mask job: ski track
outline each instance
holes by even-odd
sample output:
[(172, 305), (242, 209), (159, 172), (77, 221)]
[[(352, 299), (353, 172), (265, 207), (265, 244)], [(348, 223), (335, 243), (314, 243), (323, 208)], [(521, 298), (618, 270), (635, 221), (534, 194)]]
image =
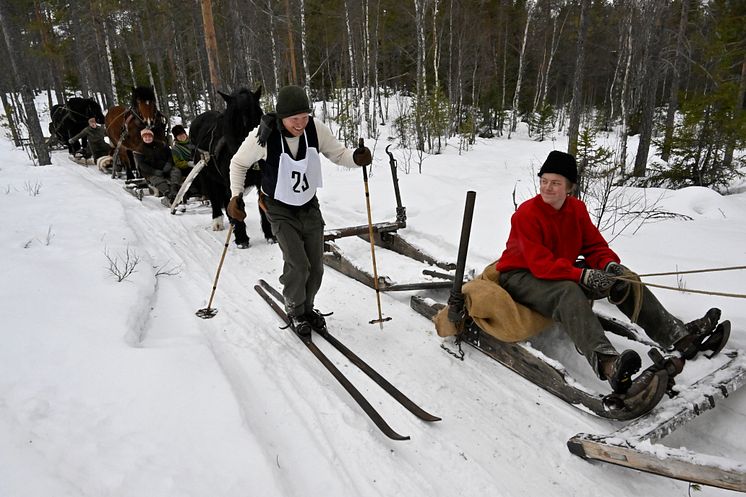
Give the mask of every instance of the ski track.
[[(617, 484), (604, 488), (605, 495), (684, 495), (686, 484), (607, 465), (591, 464), (568, 454), (564, 442), (577, 432), (606, 433), (613, 431), (615, 424), (578, 412), (465, 344), (466, 361), (460, 362), (442, 352), (431, 324), (406, 306), (409, 294), (381, 296), (384, 314), (393, 317), (382, 332), (366, 323), (375, 316), (375, 295), (371, 290), (328, 268), (317, 305), (336, 312), (328, 318), (330, 331), (424, 409), (443, 418), (441, 422), (428, 424), (416, 419), (321, 339), (314, 340), (344, 374), (348, 376), (396, 431), (413, 437), (409, 442), (394, 442), (384, 437), (345, 391), (289, 330), (280, 330), (281, 321), (252, 288), (260, 277), (276, 287), (282, 263), (278, 247), (264, 242), (255, 214), (246, 219), (253, 247), (238, 251), (231, 240), (212, 306), (220, 310), (213, 320), (193, 320), (231, 391), (248, 437), (260, 448), (263, 460), (258, 466), (263, 495), (293, 496), (486, 495), (597, 495), (598, 480), (610, 475)], [(70, 162), (75, 176), (119, 202), (134, 237), (129, 243), (142, 254), (148, 289), (132, 310), (129, 325), (134, 334), (122, 338), (133, 347), (167, 346), (177, 333), (162, 330), (169, 317), (155, 313), (163, 294), (170, 292), (190, 307), (194, 294), (209, 296), (226, 232), (211, 232), (209, 208), (191, 205), (185, 213), (174, 216), (155, 199), (147, 197), (141, 202), (124, 192), (117, 180)], [(132, 464), (122, 482), (135, 481), (133, 474), (154, 463), (157, 446), (143, 439), (144, 455), (131, 454)], [(61, 459), (57, 479), (67, 475), (68, 492), (92, 495), (91, 490), (76, 487), (75, 478), (87, 469)], [(360, 209), (344, 207), (337, 210), (324, 203), (322, 209), (336, 224)], [(182, 268), (177, 276), (155, 276), (155, 269), (167, 261)], [(516, 467), (542, 473), (542, 478), (516, 478)], [(562, 477), (568, 474), (585, 483), (581, 488), (568, 488)], [(418, 231), (416, 236), (441, 248), (445, 241)], [(140, 490), (168, 494), (171, 484), (164, 482), (162, 488)], [(428, 364), (429, 370), (416, 369), (417, 364)], [(444, 188), (456, 177), (441, 180)], [(413, 370), (408, 359), (416, 354)]]

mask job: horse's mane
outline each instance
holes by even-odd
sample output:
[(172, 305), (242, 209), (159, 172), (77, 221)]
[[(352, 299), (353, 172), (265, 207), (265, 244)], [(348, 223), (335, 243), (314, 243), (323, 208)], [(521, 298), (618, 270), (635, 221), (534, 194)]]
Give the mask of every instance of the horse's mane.
[(260, 106), (258, 96), (246, 88), (240, 88), (238, 91), (232, 94), (226, 99), (227, 105), (222, 117), (223, 125), (222, 130), (227, 141), (232, 145), (238, 146), (253, 128), (257, 126), (263, 113)]
[(132, 105), (133, 107), (137, 106), (137, 103), (139, 100), (155, 102), (155, 93), (153, 87), (147, 86), (140, 86), (136, 87), (133, 87), (132, 94)]

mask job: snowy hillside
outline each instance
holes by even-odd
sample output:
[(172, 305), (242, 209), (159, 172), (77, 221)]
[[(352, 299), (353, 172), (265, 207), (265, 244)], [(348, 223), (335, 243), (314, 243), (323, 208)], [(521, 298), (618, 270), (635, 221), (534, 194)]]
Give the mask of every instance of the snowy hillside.
[[(329, 330), (423, 408), (443, 419), (431, 425), (415, 419), (320, 339), (318, 344), (399, 433), (411, 436), (411, 441), (395, 442), (383, 436), (348, 395), (289, 331), (279, 329), (280, 321), (251, 287), (262, 277), (276, 286), (282, 264), (279, 248), (264, 242), (253, 205), (247, 206), (251, 249), (229, 248), (213, 305), (220, 310), (212, 320), (199, 319), (194, 312), (207, 304), (226, 233), (211, 231), (209, 208), (192, 202), (185, 213), (173, 216), (153, 196), (140, 201), (125, 192), (120, 181), (69, 160), (66, 152), (54, 152), (52, 166), (31, 167), (25, 154), (0, 139), (0, 210), (3, 214), (0, 233), (2, 342), (0, 353), (0, 497), (67, 497), (410, 496), (687, 496), (688, 484), (582, 459), (569, 454), (565, 442), (576, 433), (610, 433), (619, 426), (571, 408), (469, 346), (463, 363), (445, 353), (431, 323), (409, 308), (410, 291), (381, 295), (383, 315), (392, 318), (382, 329), (367, 322), (377, 316), (375, 291), (328, 268), (316, 306), (328, 313)], [(535, 171), (552, 148), (565, 149), (564, 143), (538, 142), (520, 136), (478, 142), (473, 150), (460, 156), (454, 148), (424, 161), (422, 174), (400, 172), (400, 186), (409, 221), (401, 236), (440, 259), (455, 262), (466, 191), (478, 192), (467, 266), (478, 272), (501, 253), (508, 234), (514, 188), (519, 202), (535, 194)], [(617, 237), (612, 245), (626, 265), (641, 273), (743, 265), (746, 256), (746, 192), (725, 197), (706, 189), (692, 188), (674, 192), (654, 191), (661, 208), (694, 218), (651, 222)], [(746, 462), (746, 393), (742, 391), (668, 438), (665, 443)], [(328, 229), (367, 223), (362, 174), (334, 166), (324, 159), (324, 188), (318, 193)], [(690, 321), (716, 305), (734, 324), (730, 347), (746, 348), (744, 300), (660, 290), (655, 293), (675, 315)], [(383, 137), (376, 144), (370, 187), (374, 222), (395, 220), (395, 203)], [(658, 284), (744, 294), (744, 271), (659, 278)], [(378, 273), (400, 283), (423, 281), (423, 265), (377, 250)], [(121, 283), (113, 276), (107, 254), (115, 261), (138, 257), (135, 272)], [(369, 245), (349, 238), (339, 244), (353, 259), (369, 265)], [(731, 492), (705, 487), (697, 496), (727, 495)], [(445, 293), (426, 294), (445, 301)]]

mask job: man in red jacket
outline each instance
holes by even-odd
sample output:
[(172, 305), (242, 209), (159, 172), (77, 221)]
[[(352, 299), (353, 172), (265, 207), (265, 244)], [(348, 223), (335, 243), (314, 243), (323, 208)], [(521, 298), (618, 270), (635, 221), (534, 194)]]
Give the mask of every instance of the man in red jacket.
[[(573, 155), (552, 150), (540, 170), (540, 193), (519, 206), (511, 219), (511, 229), (505, 250), (496, 265), (500, 275), (500, 285), (518, 302), (560, 323), (579, 351), (588, 361), (599, 378), (608, 380), (615, 393), (625, 393), (632, 383), (632, 375), (641, 368), (641, 358), (633, 349), (618, 353), (609, 341), (591, 306), (592, 300), (606, 297), (630, 318), (635, 314), (635, 299), (630, 297), (629, 284), (614, 278), (628, 272), (591, 220), (586, 205), (571, 195), (577, 182), (577, 164)], [(664, 348), (679, 351), (684, 358), (694, 357), (714, 332), (720, 316), (720, 309), (711, 309), (704, 317), (687, 324), (670, 314), (644, 285), (637, 322), (653, 340)], [(583, 259), (580, 268), (576, 262), (581, 255)]]

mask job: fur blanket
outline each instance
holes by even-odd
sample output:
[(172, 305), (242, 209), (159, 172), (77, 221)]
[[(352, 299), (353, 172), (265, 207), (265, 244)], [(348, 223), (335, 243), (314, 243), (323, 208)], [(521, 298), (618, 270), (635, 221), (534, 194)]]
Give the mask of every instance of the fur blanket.
[[(514, 301), (511, 297), (499, 284), (499, 273), (495, 268), (495, 263), (492, 263), (475, 279), (463, 285), (462, 289), (465, 299), (465, 304), (468, 314), (481, 329), (503, 342), (519, 342), (537, 335), (552, 325), (552, 321), (538, 313)], [(457, 328), (456, 324), (449, 321), (447, 316), (448, 306), (445, 306), (433, 319), (438, 335), (444, 337), (458, 334), (461, 330)]]

